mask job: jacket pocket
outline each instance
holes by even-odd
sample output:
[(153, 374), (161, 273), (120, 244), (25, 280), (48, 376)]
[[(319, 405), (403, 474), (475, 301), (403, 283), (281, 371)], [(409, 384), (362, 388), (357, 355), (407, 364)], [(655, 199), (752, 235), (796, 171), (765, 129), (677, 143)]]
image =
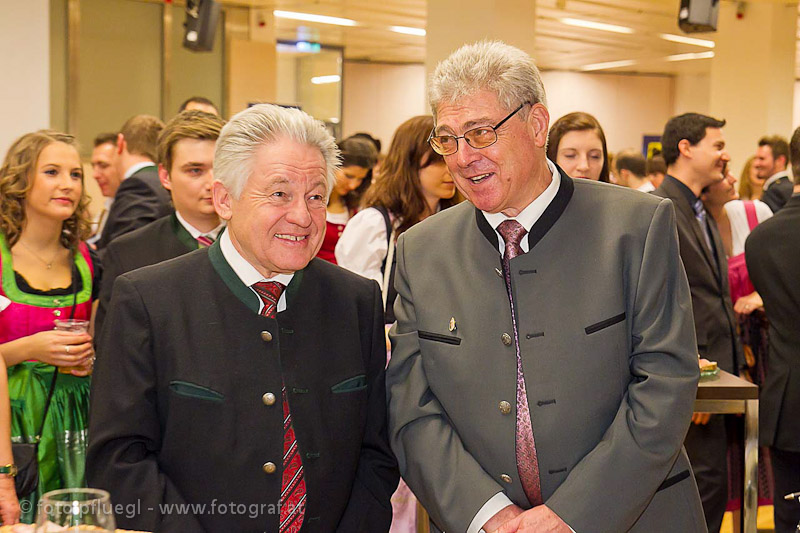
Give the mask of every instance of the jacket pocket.
[(666, 479), (658, 488), (656, 492), (662, 491), (690, 477), (690, 473), (689, 470), (683, 470), (677, 474)]
[(585, 333), (588, 335), (595, 333), (601, 330), (621, 322), (626, 319), (626, 314), (624, 311), (623, 313), (596, 323), (585, 328)]
[(365, 389), (368, 387), (366, 377), (366, 375), (362, 374), (345, 380), (331, 387), (331, 391), (335, 394), (353, 392)]
[(170, 382), (169, 387), (172, 391), (181, 396), (192, 398), (218, 402), (224, 401), (225, 397), (223, 394), (214, 390), (200, 385), (184, 381), (174, 380)]
[(461, 339), (457, 337), (438, 334), (426, 331), (418, 330), (418, 337), (421, 339), (455, 345), (460, 345)]

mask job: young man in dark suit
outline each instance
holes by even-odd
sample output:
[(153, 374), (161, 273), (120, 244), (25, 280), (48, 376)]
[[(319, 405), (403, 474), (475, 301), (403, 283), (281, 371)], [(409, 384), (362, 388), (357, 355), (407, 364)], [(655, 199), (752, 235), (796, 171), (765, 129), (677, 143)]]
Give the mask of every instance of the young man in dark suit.
[[(667, 176), (653, 194), (671, 199), (675, 207), (680, 253), (690, 286), (696, 336), (699, 354), (703, 358), (716, 361), (721, 369), (736, 374), (742, 359), (728, 283), (727, 262), (722, 241), (714, 220), (705, 210), (699, 198), (704, 188), (723, 179), (729, 158), (721, 128), (726, 122), (696, 113), (688, 113), (670, 119), (667, 123), (662, 138), (662, 153), (668, 168)], [(727, 503), (726, 422), (722, 415), (695, 414), (686, 439), (685, 445), (697, 480), (709, 532), (713, 533), (719, 531)]]
[(119, 173), (124, 179), (117, 190), (101, 237), (97, 244), (97, 249), (102, 249), (117, 237), (147, 224), (172, 212), (169, 194), (161, 185), (155, 163), (157, 139), (164, 126), (163, 122), (155, 117), (147, 115), (136, 115), (124, 123), (117, 137), (115, 161)]
[(117, 504), (136, 511), (117, 517), (119, 527), (164, 532), (381, 533), (389, 530), (392, 515), (390, 499), (399, 479), (396, 461), (389, 447), (386, 427), (385, 344), (381, 293), (377, 284), (315, 257), (324, 236), (327, 197), (338, 161), (338, 149), (324, 125), (301, 111), (263, 104), (237, 114), (223, 129), (214, 154), (214, 206), (228, 228), (214, 244), (172, 260), (124, 274), (117, 279), (101, 338), (93, 381), (87, 475), (89, 485), (109, 490)]
[(107, 313), (114, 281), (120, 275), (138, 268), (174, 258), (212, 243), (224, 226), (215, 211), (212, 197), (214, 145), (225, 122), (217, 116), (199, 111), (185, 111), (171, 120), (160, 134), (157, 149), (159, 164), (158, 170), (161, 184), (170, 194), (175, 212), (115, 239), (105, 249), (103, 257), (103, 282), (101, 286), (100, 299), (95, 321), (95, 330), (98, 337)]
[(784, 495), (800, 491), (800, 421), (797, 415), (800, 404), (800, 284), (798, 278), (800, 268), (800, 163), (800, 127), (792, 135), (791, 146), (792, 159), (795, 163), (793, 194), (777, 214), (754, 229), (745, 243), (746, 260), (750, 278), (763, 301), (766, 314), (770, 322), (769, 337), (768, 372), (760, 393), (759, 416), (760, 429), (759, 438), (761, 445), (770, 447), (774, 477), (775, 532), (780, 533), (793, 533), (800, 519), (800, 505), (796, 500), (784, 501)]
[(763, 187), (764, 191), (761, 200), (769, 206), (773, 213), (778, 212), (785, 204), (791, 195), (793, 187), (789, 170), (790, 156), (789, 143), (780, 135), (762, 137), (759, 141), (754, 163), (759, 178), (765, 180)]

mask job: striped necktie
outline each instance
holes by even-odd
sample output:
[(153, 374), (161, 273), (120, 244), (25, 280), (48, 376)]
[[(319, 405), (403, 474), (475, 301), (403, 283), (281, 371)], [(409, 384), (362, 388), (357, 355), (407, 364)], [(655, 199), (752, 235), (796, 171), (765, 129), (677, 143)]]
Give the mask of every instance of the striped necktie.
[[(284, 384), (282, 388), (283, 421), (284, 437), (281, 491), (279, 511), (280, 524), (279, 533), (295, 533), (299, 532), (303, 522), (306, 499), (306, 488), (303, 467), (293, 427), (291, 414)], [(284, 285), (278, 282), (268, 281), (255, 283), (252, 287), (262, 300), (263, 306), (260, 315), (270, 318), (275, 318), (277, 314), (277, 307)]]
[(543, 503), (542, 499), (538, 461), (527, 395), (519, 343), (519, 336), (511, 284), (510, 261), (523, 253), (520, 243), (527, 232), (521, 224), (514, 220), (506, 220), (496, 228), (505, 241), (505, 250), (502, 260), (504, 278), (511, 307), (511, 311), (517, 367), (516, 410), (516, 435), (515, 444), (518, 472), (523, 489), (531, 505), (536, 506)]
[(200, 248), (211, 246), (213, 243), (215, 239), (209, 236), (205, 235), (201, 235), (196, 238)]

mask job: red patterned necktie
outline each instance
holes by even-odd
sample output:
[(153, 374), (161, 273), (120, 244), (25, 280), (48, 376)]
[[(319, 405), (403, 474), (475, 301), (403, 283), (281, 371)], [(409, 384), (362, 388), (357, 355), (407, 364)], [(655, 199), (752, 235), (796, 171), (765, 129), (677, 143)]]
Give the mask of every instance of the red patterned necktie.
[(207, 247), (212, 245), (214, 241), (214, 239), (208, 236), (204, 235), (199, 235), (196, 239), (200, 246), (201, 247)]
[[(279, 533), (295, 533), (299, 532), (303, 522), (306, 499), (306, 488), (302, 462), (292, 423), (285, 385), (282, 389), (283, 423), (284, 434), (281, 491), (279, 516), (280, 522)], [(263, 301), (263, 307), (260, 314), (269, 318), (275, 318), (277, 314), (277, 307), (284, 285), (278, 282), (270, 281), (255, 283), (252, 287)]]
[(523, 253), (520, 243), (527, 232), (519, 222), (512, 220), (506, 220), (499, 225), (497, 230), (505, 241), (505, 251), (502, 261), (504, 277), (511, 308), (517, 367), (516, 408), (516, 454), (518, 471), (523, 489), (531, 505), (536, 506), (543, 503), (541, 493), (538, 460), (533, 433), (520, 350), (518, 330), (514, 307), (514, 300), (511, 286), (510, 261)]

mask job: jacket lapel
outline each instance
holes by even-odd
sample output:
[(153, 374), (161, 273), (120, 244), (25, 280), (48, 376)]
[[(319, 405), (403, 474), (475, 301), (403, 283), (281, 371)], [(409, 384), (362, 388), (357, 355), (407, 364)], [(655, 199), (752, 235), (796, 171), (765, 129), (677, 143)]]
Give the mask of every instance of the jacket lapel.
[[(719, 274), (717, 264), (708, 246), (699, 222), (696, 218), (694, 211), (689, 204), (682, 191), (674, 184), (668, 180), (664, 180), (661, 187), (667, 193), (669, 198), (672, 199), (676, 209), (679, 214), (684, 220), (684, 224), (690, 228), (693, 235), (698, 246), (702, 251), (703, 255), (714, 273), (716, 278), (719, 279)], [(712, 236), (718, 249), (717, 241), (719, 238), (718, 231), (711, 231)], [(713, 220), (706, 219), (717, 228)], [(706, 217), (711, 217), (708, 213)]]

